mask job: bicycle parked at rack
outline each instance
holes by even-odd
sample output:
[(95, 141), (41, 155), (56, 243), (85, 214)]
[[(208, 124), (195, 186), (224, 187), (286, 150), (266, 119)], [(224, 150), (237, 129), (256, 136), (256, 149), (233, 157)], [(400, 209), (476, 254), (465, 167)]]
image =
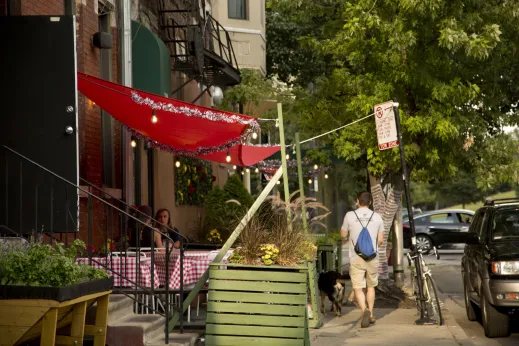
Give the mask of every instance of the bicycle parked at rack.
[[(418, 249), (419, 250), (413, 250), (406, 254), (412, 273), (411, 277), (414, 297), (416, 301), (419, 315), (421, 309), (416, 267), (413, 266), (414, 260), (418, 257), (422, 269), (421, 271), (422, 275), (423, 291), (425, 307), (425, 316), (437, 324), (442, 325), (444, 321), (442, 317), (441, 307), (442, 305), (438, 297), (437, 291), (437, 287), (432, 277), (431, 271), (428, 267), (424, 260), (422, 250)], [(435, 246), (432, 250), (438, 261), (440, 257)]]

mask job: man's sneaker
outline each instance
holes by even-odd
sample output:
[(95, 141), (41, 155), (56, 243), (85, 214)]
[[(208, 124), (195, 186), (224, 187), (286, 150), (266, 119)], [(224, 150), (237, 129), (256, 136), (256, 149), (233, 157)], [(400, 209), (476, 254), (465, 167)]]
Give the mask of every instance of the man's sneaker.
[(361, 324), (361, 328), (365, 328), (369, 327), (370, 323), (370, 312), (368, 310), (364, 310), (362, 314)]

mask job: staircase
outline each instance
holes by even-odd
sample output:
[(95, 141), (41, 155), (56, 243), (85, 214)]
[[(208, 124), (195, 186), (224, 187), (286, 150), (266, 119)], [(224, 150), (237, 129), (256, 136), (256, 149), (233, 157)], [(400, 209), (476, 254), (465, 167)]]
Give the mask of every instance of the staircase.
[[(114, 287), (110, 299), (106, 345), (111, 346), (196, 345), (199, 333), (184, 333), (183, 317), (180, 322), (180, 333), (166, 333), (167, 323), (175, 310), (184, 311), (184, 288), (182, 284), (178, 292), (180, 304), (174, 305), (168, 298), (173, 292), (169, 291), (169, 278), (161, 285), (165, 288), (156, 289), (153, 280), (155, 272), (154, 256), (150, 256), (150, 268), (151, 285), (141, 286), (140, 276), (132, 277), (126, 266), (114, 266), (115, 257), (125, 258), (125, 264), (131, 256), (137, 259), (136, 267), (140, 268), (141, 248), (138, 240), (136, 247), (132, 251), (128, 246), (128, 239), (139, 239), (137, 235), (144, 224), (139, 218), (139, 212), (124, 202), (109, 195), (100, 188), (83, 181), (89, 188), (84, 188), (60, 176), (10, 148), (0, 145), (0, 159), (5, 165), (0, 171), (0, 180), (6, 182), (0, 195), (5, 212), (0, 214), (0, 236), (10, 237), (2, 242), (10, 241), (14, 237), (27, 238), (31, 236), (38, 236), (45, 242), (61, 241), (66, 243), (82, 236), (87, 246), (87, 263), (105, 270), (121, 282), (129, 282), (126, 288)], [(108, 238), (115, 242), (122, 247), (115, 256), (112, 251), (103, 255), (94, 253), (94, 244), (99, 248), (106, 245)], [(177, 233), (180, 237), (180, 265), (182, 278), (184, 250), (187, 245), (187, 238), (174, 230), (168, 228), (169, 232)], [(137, 294), (151, 297), (150, 301), (155, 302), (162, 296), (166, 296), (160, 309), (152, 303), (136, 300)], [(28, 219), (35, 220), (32, 233), (20, 232), (21, 225), (27, 225), (21, 221)], [(166, 245), (166, 258), (169, 258), (169, 245), (174, 242), (169, 236), (163, 235)], [(143, 307), (151, 314), (139, 314), (134, 312), (134, 304)], [(87, 319), (95, 317), (95, 306), (90, 309)], [(57, 220), (57, 216), (67, 217), (60, 224)], [(28, 195), (31, 208), (26, 208)], [(150, 252), (154, 252), (154, 243), (152, 243)], [(60, 226), (65, 225), (65, 232)]]
[(158, 0), (159, 14), (159, 26), (161, 38), (169, 48), (172, 59), (172, 71), (185, 73), (190, 79), (194, 79), (207, 86), (232, 86), (240, 83), (240, 74), (237, 62), (229, 34), (222, 25), (205, 10), (205, 0)]
[[(169, 343), (166, 345), (164, 329), (165, 328), (164, 319), (161, 315), (151, 314), (142, 315), (134, 313), (134, 300), (123, 294), (112, 294), (110, 298), (107, 331), (107, 336), (106, 345), (111, 346), (161, 346), (165, 345), (176, 346), (196, 346), (199, 338), (202, 332), (176, 333), (169, 333)], [(89, 309), (87, 316), (87, 322), (95, 317), (95, 305)]]

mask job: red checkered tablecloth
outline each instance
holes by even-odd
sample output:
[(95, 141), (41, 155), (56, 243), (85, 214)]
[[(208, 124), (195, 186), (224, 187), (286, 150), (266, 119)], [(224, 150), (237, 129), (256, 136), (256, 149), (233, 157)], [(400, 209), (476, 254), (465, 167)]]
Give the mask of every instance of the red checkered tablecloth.
[[(187, 285), (198, 282), (204, 273), (208, 268), (212, 260), (208, 258), (210, 251), (190, 251), (184, 253), (184, 259), (183, 263), (184, 269), (184, 285)], [(174, 251), (170, 254), (169, 271), (168, 277), (170, 278), (169, 287), (172, 289), (180, 289), (180, 252), (177, 250), (172, 250)], [(165, 285), (166, 279), (166, 257), (165, 252), (155, 253), (155, 265), (161, 281)]]
[[(137, 272), (137, 257), (94, 257), (92, 263), (92, 267), (105, 270), (112, 276), (114, 277), (114, 287), (135, 287), (135, 285), (130, 282), (137, 282), (137, 278), (139, 275), (139, 280), (138, 284), (142, 287), (151, 287), (151, 258), (140, 258), (139, 268), (141, 269)], [(155, 266), (156, 270), (154, 272), (154, 287), (158, 288), (161, 284), (158, 273), (157, 266)], [(88, 258), (78, 258), (76, 263), (89, 264)], [(123, 279), (121, 275), (125, 276), (128, 279)]]

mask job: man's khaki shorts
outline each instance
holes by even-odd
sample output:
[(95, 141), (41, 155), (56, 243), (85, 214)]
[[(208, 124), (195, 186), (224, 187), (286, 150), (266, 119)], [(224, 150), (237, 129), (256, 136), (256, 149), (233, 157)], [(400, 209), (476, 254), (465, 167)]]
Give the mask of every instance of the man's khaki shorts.
[(361, 258), (356, 259), (353, 263), (350, 264), (350, 275), (352, 283), (352, 287), (355, 288), (376, 287), (378, 284), (378, 269), (379, 261), (378, 257), (377, 257), (368, 262), (367, 262)]

